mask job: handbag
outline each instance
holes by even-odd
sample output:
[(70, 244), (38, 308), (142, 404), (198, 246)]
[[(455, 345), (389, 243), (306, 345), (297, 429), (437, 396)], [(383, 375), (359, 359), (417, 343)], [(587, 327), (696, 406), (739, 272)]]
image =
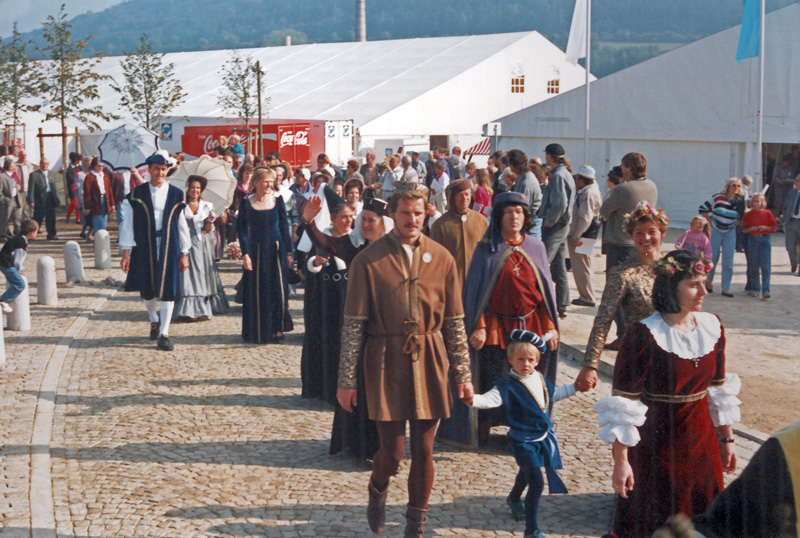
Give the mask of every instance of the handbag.
[(603, 222), (600, 217), (595, 217), (591, 222), (588, 228), (581, 236), (583, 238), (593, 239), (597, 239)]

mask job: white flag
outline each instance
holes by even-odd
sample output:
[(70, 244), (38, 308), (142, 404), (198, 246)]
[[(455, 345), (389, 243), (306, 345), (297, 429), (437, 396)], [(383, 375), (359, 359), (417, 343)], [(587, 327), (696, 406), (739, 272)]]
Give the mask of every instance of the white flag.
[(576, 65), (579, 59), (587, 56), (587, 37), (586, 33), (587, 21), (587, 0), (576, 0), (566, 51), (566, 61)]

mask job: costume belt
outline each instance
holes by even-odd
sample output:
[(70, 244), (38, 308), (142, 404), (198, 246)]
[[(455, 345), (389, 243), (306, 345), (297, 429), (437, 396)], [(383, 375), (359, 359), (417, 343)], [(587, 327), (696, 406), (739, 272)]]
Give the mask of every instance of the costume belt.
[(654, 394), (643, 390), (642, 397), (651, 401), (667, 403), (685, 403), (698, 401), (703, 399), (706, 395), (708, 391), (704, 390), (698, 393), (685, 395), (661, 394)]
[(526, 314), (519, 316), (506, 316), (492, 312), (487, 310), (488, 313), (498, 318), (518, 321), (518, 328), (525, 331), (527, 327), (526, 322), (527, 318), (528, 318), (534, 314), (538, 307), (538, 306), (534, 306), (532, 310)]
[(402, 350), (404, 354), (412, 355), (416, 359), (417, 353), (421, 347), (420, 337), (430, 335), (437, 334), (439, 330), (433, 331), (419, 332), (419, 322), (414, 320), (406, 320), (403, 322), (404, 332), (400, 333), (380, 333), (368, 332), (368, 336), (383, 337), (406, 337)]

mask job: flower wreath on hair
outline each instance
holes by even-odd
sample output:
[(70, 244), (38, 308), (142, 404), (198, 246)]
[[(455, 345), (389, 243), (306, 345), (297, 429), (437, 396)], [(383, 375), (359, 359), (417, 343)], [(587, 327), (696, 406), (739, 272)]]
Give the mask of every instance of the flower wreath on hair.
[(650, 267), (654, 275), (670, 276), (678, 272), (686, 272), (690, 274), (692, 278), (702, 275), (706, 275), (712, 270), (714, 266), (713, 262), (703, 259), (699, 260), (691, 266), (678, 261), (672, 256), (667, 256), (657, 261)]
[(642, 201), (638, 203), (633, 212), (624, 215), (623, 228), (626, 228), (631, 222), (635, 222), (644, 218), (648, 218), (660, 223), (669, 224), (670, 220), (665, 213), (663, 209), (655, 209), (647, 201)]

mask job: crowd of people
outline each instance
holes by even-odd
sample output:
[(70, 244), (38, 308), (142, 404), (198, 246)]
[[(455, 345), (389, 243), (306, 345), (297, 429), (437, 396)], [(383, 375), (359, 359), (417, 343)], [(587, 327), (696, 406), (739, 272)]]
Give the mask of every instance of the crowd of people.
[[(606, 193), (601, 195), (596, 170), (586, 163), (574, 171), (560, 143), (546, 145), (544, 162), (517, 149), (493, 153), (484, 169), (462, 159), (460, 148), (435, 148), (427, 155), (394, 155), (380, 164), (370, 152), (362, 165), (353, 159), (341, 170), (320, 153), (315, 169), (290, 166), (276, 151), (262, 158), (244, 153), (236, 136), (221, 141), (215, 152), (231, 166), (238, 180), (232, 204), (217, 215), (203, 196), (207, 178), (190, 175), (184, 191), (166, 182), (178, 160), (161, 150), (147, 160), (147, 179), (134, 169), (129, 176), (109, 173), (98, 159), (70, 154), (67, 216), (90, 227), (90, 234), (105, 228), (109, 213), (116, 213), (126, 290), (140, 293), (158, 349), (172, 350), (168, 327), (173, 319), (204, 320), (229, 309), (216, 264), (223, 255), (241, 258), (242, 274), (235, 299), (242, 304), (242, 339), (254, 343), (278, 343), (294, 326), (288, 303), (291, 292), (303, 286), (305, 330), (301, 362), (302, 397), (322, 399), (334, 407), (330, 449), (372, 462), (366, 518), (373, 533), (383, 532), (388, 488), (405, 454), (407, 422), (411, 445), (405, 536), (423, 536), (434, 478), (433, 437), (468, 446), (486, 444), (495, 425), (509, 426), (507, 441), (520, 470), (506, 500), (514, 518), (525, 523), (525, 537), (543, 537), (536, 515), (546, 473), (551, 493), (567, 493), (556, 471), (562, 467), (552, 416), (552, 402), (595, 388), (602, 349), (618, 350), (611, 397), (597, 401), (601, 440), (612, 446), (616, 503), (612, 537), (649, 536), (674, 513), (700, 517), (723, 489), (722, 474), (737, 468), (732, 426), (738, 419), (738, 376), (725, 371), (725, 332), (719, 317), (702, 312), (703, 299), (710, 291), (718, 257), (722, 258), (722, 294), (729, 295), (737, 225), (746, 237), (749, 294), (769, 298), (769, 238), (777, 223), (762, 194), (746, 197), (737, 178), (704, 203), (672, 253), (661, 254), (669, 217), (657, 208), (658, 188), (647, 176), (647, 161), (640, 153), (629, 153), (607, 174)], [(572, 385), (555, 387), (562, 321), (571, 307), (595, 308), (592, 259), (596, 240), (606, 255), (606, 281), (580, 373)], [(51, 232), (49, 215), (59, 203), (45, 158), (29, 182), (30, 207)], [(782, 216), (787, 230), (800, 221), (800, 175), (785, 199)], [(0, 253), (0, 270), (11, 280), (27, 241), (19, 240)], [(36, 220), (20, 222), (20, 233), (35, 239)], [(569, 301), (568, 258), (579, 296)], [(614, 321), (618, 338), (605, 343)]]

